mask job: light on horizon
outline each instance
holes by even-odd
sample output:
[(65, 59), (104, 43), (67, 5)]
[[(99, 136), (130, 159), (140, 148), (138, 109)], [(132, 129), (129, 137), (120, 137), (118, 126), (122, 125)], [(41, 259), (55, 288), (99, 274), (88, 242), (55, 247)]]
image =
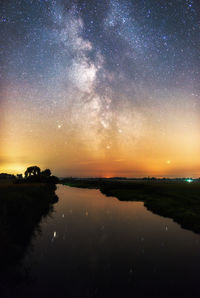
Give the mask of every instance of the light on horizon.
[(193, 182), (193, 179), (191, 178), (187, 178), (189, 179), (184, 180), (189, 183)]

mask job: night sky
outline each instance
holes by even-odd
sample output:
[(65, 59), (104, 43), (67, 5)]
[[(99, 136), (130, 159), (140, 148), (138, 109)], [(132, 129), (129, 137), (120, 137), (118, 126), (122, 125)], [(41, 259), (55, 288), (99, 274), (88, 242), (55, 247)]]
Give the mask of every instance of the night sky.
[(17, 0), (7, 1), (0, 0), (0, 86), (1, 90), (0, 101), (0, 172), (20, 173), (28, 166), (37, 164), (42, 168), (50, 167), (54, 174), (61, 176), (124, 176), (133, 177), (152, 176), (165, 177), (183, 176), (200, 177), (200, 171), (200, 32), (200, 4), (198, 0), (131, 0), (72, 1), (60, 0)]

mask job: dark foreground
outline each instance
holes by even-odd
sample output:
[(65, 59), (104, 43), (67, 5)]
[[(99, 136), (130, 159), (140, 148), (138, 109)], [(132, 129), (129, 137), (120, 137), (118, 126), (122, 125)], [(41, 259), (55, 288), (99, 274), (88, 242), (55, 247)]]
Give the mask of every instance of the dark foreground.
[(104, 195), (117, 197), (121, 201), (143, 201), (145, 206), (151, 211), (163, 216), (172, 218), (175, 222), (179, 223), (181, 227), (194, 231), (192, 232), (200, 233), (200, 182), (189, 183), (181, 181), (141, 181), (130, 181), (132, 180), (124, 181), (94, 180), (63, 179), (64, 184), (74, 187), (99, 189)]
[(58, 199), (55, 193), (56, 186), (52, 184), (42, 183), (31, 183), (15, 184), (10, 181), (1, 181), (0, 186), (0, 237), (1, 241), (0, 250), (0, 258), (1, 262), (0, 271), (0, 298), (4, 293), (5, 288), (7, 297), (10, 297), (8, 290), (10, 285), (18, 284), (19, 281), (26, 279), (26, 269), (21, 267), (21, 261), (25, 255), (30, 244), (31, 239), (34, 237), (35, 232), (39, 229), (39, 225), (42, 218), (45, 217), (51, 213), (53, 209), (53, 203), (57, 202)]
[[(200, 297), (199, 281), (200, 269), (200, 235), (184, 229), (170, 219), (156, 215), (146, 209), (142, 202), (131, 202), (121, 201), (113, 197), (109, 198), (97, 189), (78, 188), (58, 185), (56, 192), (59, 198), (58, 202), (54, 192), (55, 187), (40, 183), (32, 184), (23, 184), (0, 187), (2, 196), (0, 233), (1, 239), (0, 260), (1, 264), (0, 273), (0, 298), (41, 298), (45, 297), (72, 298), (125, 298), (147, 298), (177, 298)], [(126, 188), (128, 194), (131, 189)]]

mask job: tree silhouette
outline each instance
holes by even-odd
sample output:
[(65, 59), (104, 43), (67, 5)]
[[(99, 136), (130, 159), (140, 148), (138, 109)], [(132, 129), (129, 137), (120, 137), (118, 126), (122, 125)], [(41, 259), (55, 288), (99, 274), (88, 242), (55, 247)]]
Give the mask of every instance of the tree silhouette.
[(45, 170), (41, 172), (41, 176), (42, 175), (46, 177), (50, 177), (51, 176), (51, 172), (50, 169), (45, 169)]
[(31, 176), (39, 176), (41, 171), (39, 167), (35, 166), (30, 166), (32, 167), (28, 167), (24, 174), (25, 174), (25, 178), (27, 178)]
[(18, 174), (16, 175), (18, 179), (22, 179), (23, 178), (22, 174)]

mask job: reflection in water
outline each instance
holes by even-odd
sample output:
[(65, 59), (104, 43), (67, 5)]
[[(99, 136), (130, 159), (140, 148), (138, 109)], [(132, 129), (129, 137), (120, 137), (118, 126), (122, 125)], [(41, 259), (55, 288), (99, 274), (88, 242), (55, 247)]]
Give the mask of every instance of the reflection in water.
[(60, 201), (55, 205), (55, 211), (50, 218), (43, 219), (41, 226), (41, 233), (32, 241), (33, 249), (25, 258), (23, 265), (30, 268), (31, 281), (18, 288), (16, 293), (22, 297), (148, 297), (199, 297), (198, 283), (200, 271), (200, 236), (182, 229), (170, 219), (164, 218), (149, 212), (141, 202), (120, 202), (116, 198), (106, 197), (97, 190), (79, 189), (59, 185), (57, 192)]

